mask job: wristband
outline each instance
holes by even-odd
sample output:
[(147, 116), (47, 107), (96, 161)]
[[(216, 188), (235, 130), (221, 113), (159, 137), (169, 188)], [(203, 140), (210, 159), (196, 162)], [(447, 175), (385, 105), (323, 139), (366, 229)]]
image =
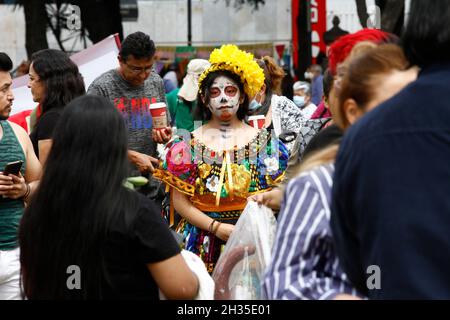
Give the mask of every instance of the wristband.
[(26, 200), (29, 195), (31, 191), (31, 189), (30, 185), (26, 183), (26, 188), (27, 188), (26, 192), (23, 197), (24, 200)]
[(215, 236), (217, 232), (220, 225), (221, 225), (221, 221), (220, 223), (219, 221), (214, 231), (213, 232), (213, 233)]
[(217, 222), (217, 221), (213, 219), (209, 226), (208, 230), (210, 233), (214, 233), (213, 232), (214, 223)]

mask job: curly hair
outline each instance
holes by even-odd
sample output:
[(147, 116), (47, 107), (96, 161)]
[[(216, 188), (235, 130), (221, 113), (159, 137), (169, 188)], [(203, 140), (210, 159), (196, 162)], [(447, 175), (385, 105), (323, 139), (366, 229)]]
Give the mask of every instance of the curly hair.
[(125, 62), (131, 54), (135, 59), (149, 58), (154, 56), (156, 50), (155, 45), (148, 35), (142, 32), (138, 31), (131, 34), (126, 37), (121, 46), (120, 55)]

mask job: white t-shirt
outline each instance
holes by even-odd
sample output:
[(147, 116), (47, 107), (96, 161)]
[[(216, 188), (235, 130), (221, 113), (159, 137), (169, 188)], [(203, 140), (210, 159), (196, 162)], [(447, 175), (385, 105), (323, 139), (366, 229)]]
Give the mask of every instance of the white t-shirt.
[(305, 107), (299, 109), (302, 111), (300, 111), (304, 118), (306, 119), (310, 119), (312, 115), (313, 115), (317, 108), (317, 106), (315, 104), (311, 103)]

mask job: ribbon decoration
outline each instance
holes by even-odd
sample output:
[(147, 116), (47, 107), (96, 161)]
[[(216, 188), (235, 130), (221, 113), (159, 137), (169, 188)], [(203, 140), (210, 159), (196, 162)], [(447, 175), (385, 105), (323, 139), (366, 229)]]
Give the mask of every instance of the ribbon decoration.
[(216, 193), (216, 207), (218, 207), (220, 203), (220, 198), (225, 176), (225, 171), (227, 171), (228, 180), (229, 194), (232, 199), (233, 197), (234, 187), (233, 183), (231, 166), (231, 162), (229, 153), (226, 151), (224, 151), (223, 161), (222, 163), (219, 180), (219, 184), (218, 189)]

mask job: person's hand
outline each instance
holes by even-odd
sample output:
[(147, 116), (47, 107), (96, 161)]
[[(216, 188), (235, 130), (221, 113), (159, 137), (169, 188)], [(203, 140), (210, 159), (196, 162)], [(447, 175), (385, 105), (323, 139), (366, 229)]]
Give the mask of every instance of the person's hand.
[(153, 140), (157, 143), (164, 144), (170, 141), (170, 140), (172, 136), (172, 129), (171, 127), (167, 127), (161, 130), (157, 129), (153, 129), (152, 132), (152, 136)]
[(4, 175), (3, 176), (3, 172), (0, 172), (0, 194), (1, 196), (6, 197), (6, 193), (12, 190), (13, 182), (12, 178), (9, 174), (8, 176)]
[(131, 160), (136, 166), (141, 173), (145, 173), (148, 172), (153, 173), (155, 169), (155, 166), (158, 166), (159, 162), (159, 160), (153, 157), (137, 152), (132, 151), (131, 156)]
[(268, 195), (266, 195), (270, 192), (263, 192), (265, 193), (261, 193), (253, 195), (247, 198), (247, 202), (251, 202), (251, 201), (255, 202), (259, 205), (266, 205), (267, 202), (268, 204)]
[(24, 196), (27, 192), (27, 186), (24, 178), (19, 171), (19, 176), (13, 175), (11, 174), (7, 176), (3, 175), (3, 171), (0, 175), (0, 194), (1, 196), (13, 199), (18, 199)]
[(282, 190), (276, 188), (272, 190), (267, 192), (256, 194), (249, 197), (248, 197), (247, 201), (253, 201), (258, 203), (258, 205), (264, 205), (274, 210), (279, 210), (281, 206), (281, 203), (283, 194)]
[(219, 223), (219, 224), (215, 233), (216, 236), (220, 239), (224, 241), (227, 241), (229, 238), (231, 234), (234, 229), (234, 225), (225, 223)]

